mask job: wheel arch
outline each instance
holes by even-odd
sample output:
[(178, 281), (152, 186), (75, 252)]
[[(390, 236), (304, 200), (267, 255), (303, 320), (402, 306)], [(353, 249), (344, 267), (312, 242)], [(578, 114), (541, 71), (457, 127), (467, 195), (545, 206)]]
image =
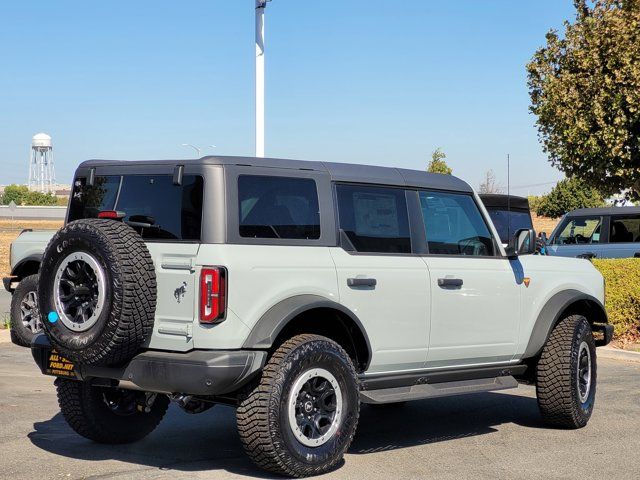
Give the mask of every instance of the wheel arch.
[(586, 317), (593, 329), (595, 324), (608, 324), (608, 318), (604, 305), (599, 300), (592, 296), (574, 289), (569, 289), (558, 292), (550, 298), (541, 310), (536, 320), (528, 343), (523, 356), (525, 358), (537, 357), (546, 343), (548, 338), (556, 324), (563, 318), (572, 314), (578, 314)]
[(38, 274), (42, 260), (43, 254), (33, 254), (35, 255), (30, 255), (22, 259), (12, 268), (11, 275), (15, 277), (19, 280), (21, 280), (26, 277), (33, 274)]
[(372, 355), (371, 345), (365, 329), (359, 318), (348, 308), (336, 302), (318, 295), (297, 295), (281, 301), (273, 306), (262, 315), (243, 344), (243, 348), (256, 349), (272, 349), (291, 336), (302, 333), (313, 333), (323, 335), (338, 342), (352, 357), (358, 371), (364, 371), (368, 368)]

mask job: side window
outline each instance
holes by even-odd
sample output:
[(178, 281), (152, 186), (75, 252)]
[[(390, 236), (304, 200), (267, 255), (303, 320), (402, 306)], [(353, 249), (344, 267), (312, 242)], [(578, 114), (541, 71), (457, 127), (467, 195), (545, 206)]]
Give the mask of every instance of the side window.
[(625, 243), (640, 242), (640, 216), (628, 216), (624, 217), (618, 216), (612, 216), (610, 222), (610, 228), (609, 243)]
[(420, 191), (419, 195), (423, 216), (429, 254), (483, 256), (496, 256), (495, 245), (487, 225), (480, 212), (472, 196), (465, 194)]
[(404, 253), (411, 253), (411, 246), (408, 216), (405, 194), (404, 190), (395, 188), (351, 185), (336, 185), (340, 229), (343, 230), (357, 252)]
[(557, 245), (586, 244), (595, 244), (600, 243), (601, 228), (602, 222), (602, 217), (597, 216), (593, 217), (587, 217), (571, 218), (567, 219), (551, 243)]
[(286, 177), (247, 175), (240, 175), (238, 179), (239, 221), (239, 232), (241, 237), (260, 238), (305, 239), (320, 239), (320, 223), (318, 193), (314, 179)]

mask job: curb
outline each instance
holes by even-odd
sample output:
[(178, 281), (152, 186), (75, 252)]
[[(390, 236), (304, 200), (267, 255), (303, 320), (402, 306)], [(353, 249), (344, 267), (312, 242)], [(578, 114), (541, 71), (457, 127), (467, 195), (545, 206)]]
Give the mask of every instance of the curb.
[(640, 352), (628, 351), (616, 348), (608, 347), (599, 347), (597, 350), (597, 355), (601, 358), (605, 358), (624, 361), (636, 363), (640, 363)]

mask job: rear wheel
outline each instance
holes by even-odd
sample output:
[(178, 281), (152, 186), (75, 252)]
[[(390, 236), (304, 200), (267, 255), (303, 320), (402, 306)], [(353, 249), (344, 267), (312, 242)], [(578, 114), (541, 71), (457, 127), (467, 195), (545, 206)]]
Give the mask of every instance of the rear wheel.
[(93, 386), (86, 382), (63, 379), (57, 379), (56, 384), (59, 405), (65, 419), (74, 431), (84, 437), (99, 443), (112, 444), (130, 443), (142, 439), (155, 429), (167, 411), (169, 400), (166, 395), (148, 393), (130, 390)]
[(595, 401), (597, 368), (596, 363), (596, 349), (590, 326), (584, 316), (572, 315), (561, 320), (554, 328), (544, 348), (537, 367), (537, 393), (538, 403), (544, 421), (552, 425), (568, 428), (581, 428), (587, 424), (593, 411)]
[(322, 474), (336, 467), (351, 443), (356, 430), (359, 413), (359, 403), (356, 373), (349, 356), (339, 345), (327, 338), (316, 335), (298, 335), (284, 343), (273, 355), (264, 369), (261, 381), (241, 403), (237, 410), (237, 422), (241, 440), (248, 455), (260, 467), (280, 474), (299, 477)]
[(35, 274), (26, 277), (20, 281), (12, 296), (11, 307), (11, 336), (14, 343), (22, 346), (29, 347), (34, 336), (38, 333), (42, 331), (42, 325), (39, 313), (37, 297), (38, 280), (39, 276)]

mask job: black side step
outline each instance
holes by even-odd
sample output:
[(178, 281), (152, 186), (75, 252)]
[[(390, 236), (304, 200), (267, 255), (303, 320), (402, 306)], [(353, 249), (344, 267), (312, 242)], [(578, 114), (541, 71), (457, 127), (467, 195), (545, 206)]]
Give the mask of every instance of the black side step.
[(369, 404), (381, 404), (457, 395), (493, 391), (514, 388), (518, 387), (518, 383), (513, 376), (502, 376), (491, 378), (484, 378), (446, 382), (430, 384), (419, 384), (411, 386), (405, 386), (375, 390), (365, 390), (360, 392), (360, 398), (361, 402)]

